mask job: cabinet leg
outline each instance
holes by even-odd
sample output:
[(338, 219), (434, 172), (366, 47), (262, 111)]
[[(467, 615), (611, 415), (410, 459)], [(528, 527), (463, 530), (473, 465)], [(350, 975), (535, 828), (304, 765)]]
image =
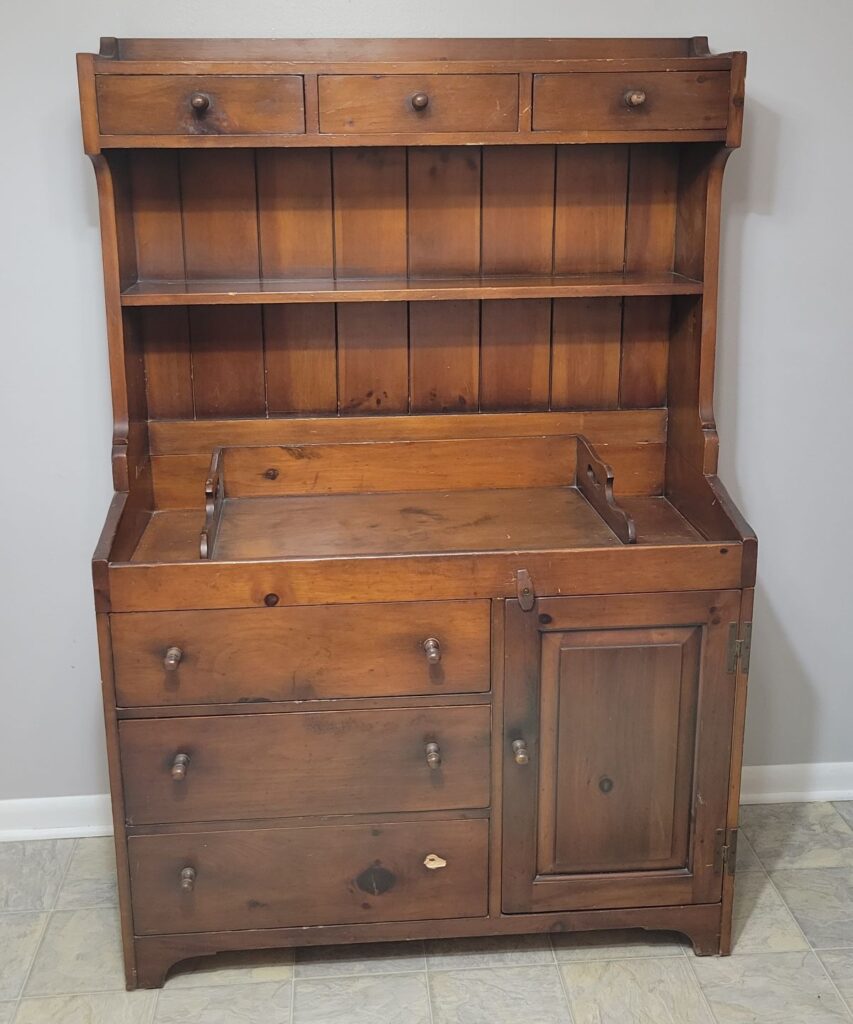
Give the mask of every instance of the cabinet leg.
[(690, 930), (685, 930), (684, 933), (691, 942), (696, 956), (705, 956), (718, 955), (724, 951), (721, 945), (721, 935), (719, 919), (715, 924), (709, 926), (695, 927)]
[(136, 988), (153, 989), (162, 987), (170, 968), (185, 958), (206, 954), (193, 951), (180, 954), (170, 940), (160, 944), (147, 938), (144, 943), (137, 943), (135, 951), (136, 966), (135, 977), (127, 974), (127, 989), (132, 990)]

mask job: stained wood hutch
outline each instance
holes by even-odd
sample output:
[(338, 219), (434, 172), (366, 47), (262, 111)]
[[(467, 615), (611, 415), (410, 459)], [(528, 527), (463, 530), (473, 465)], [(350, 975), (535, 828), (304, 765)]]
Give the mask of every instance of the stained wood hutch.
[(637, 927), (685, 932), (699, 954), (728, 952), (756, 539), (718, 480), (713, 400), (721, 190), (725, 161), (741, 139), (745, 54), (712, 55), (704, 38), (611, 40), (103, 40), (99, 55), (79, 55), (84, 144), (95, 166), (100, 202), (113, 407), (115, 496), (93, 561), (128, 986), (158, 986), (173, 962), (222, 950), (409, 938)]

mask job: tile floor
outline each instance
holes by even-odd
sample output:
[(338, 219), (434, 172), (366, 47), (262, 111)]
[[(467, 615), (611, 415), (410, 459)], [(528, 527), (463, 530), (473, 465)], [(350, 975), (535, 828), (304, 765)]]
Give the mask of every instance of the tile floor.
[(853, 803), (756, 806), (743, 808), (735, 922), (735, 952), (730, 958), (695, 958), (677, 936), (635, 933), (476, 940), (417, 942), (220, 956), (180, 966), (161, 991), (125, 993), (121, 967), (111, 840), (95, 839), (0, 844), (0, 1024), (519, 1024), (825, 1024), (853, 1021)]

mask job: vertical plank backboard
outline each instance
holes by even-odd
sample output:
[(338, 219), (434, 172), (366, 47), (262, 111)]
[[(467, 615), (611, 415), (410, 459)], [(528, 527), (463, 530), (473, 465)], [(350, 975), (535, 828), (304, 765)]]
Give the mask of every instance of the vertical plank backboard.
[(476, 147), (451, 147), (439, 146), (408, 149), (408, 191), (409, 273), (413, 276), (440, 276), (476, 274), (480, 264), (480, 200), (481, 150)]
[(405, 275), (407, 266), (406, 153), (402, 147), (369, 147), (354, 149), (336, 149), (333, 154), (333, 178), (335, 249), (336, 274), (341, 277)]
[(414, 302), (410, 304), (409, 320), (410, 342), (410, 393), (411, 413), (425, 413), (477, 411), (479, 390), (479, 303), (475, 301), (444, 301), (440, 302)]
[(190, 309), (190, 328), (193, 370), (193, 386), (196, 417), (223, 417), (262, 416), (265, 412), (262, 319), (262, 306), (197, 306)]
[(554, 172), (555, 150), (551, 145), (538, 146), (483, 147), (482, 222), (482, 270), (483, 274), (550, 273), (552, 268), (554, 213)]
[(188, 311), (186, 307), (148, 307), (129, 311), (138, 316), (140, 333), (144, 353), (148, 414), (152, 418), (193, 418), (192, 368), (190, 348)]
[(480, 405), (482, 411), (513, 410), (547, 410), (549, 401), (551, 315), (551, 301), (547, 299), (482, 301), (481, 332)]
[(185, 275), (178, 155), (174, 150), (146, 150), (130, 153), (130, 173), (131, 201), (136, 247), (137, 272), (140, 279), (183, 279)]
[(665, 297), (628, 297), (624, 299), (622, 352), (620, 378), (620, 407), (624, 409), (658, 407), (666, 404), (669, 348), (671, 298)]
[(262, 149), (257, 152), (258, 219), (261, 270), (264, 277), (305, 278), (332, 276), (333, 267), (333, 247), (331, 169), (331, 157), (329, 149)]
[(625, 240), (625, 268), (629, 271), (671, 271), (674, 262), (678, 180), (678, 148), (666, 143), (634, 145), (631, 150), (627, 220)]
[(335, 413), (337, 409), (336, 351), (336, 316), (334, 304), (316, 304), (270, 305), (264, 308), (264, 339), (268, 410), (271, 415)]
[(183, 150), (180, 155), (186, 273), (188, 278), (255, 278), (259, 276), (259, 263), (255, 152), (249, 149), (226, 149), (222, 150)]
[(555, 210), (554, 273), (577, 273), (622, 272), (625, 256), (625, 231), (628, 173), (628, 146), (614, 145), (558, 146), (557, 150)]
[(342, 415), (404, 413), (408, 411), (408, 343), (407, 304), (401, 302), (340, 304), (338, 311), (338, 392), (339, 410)]
[(555, 299), (553, 306), (551, 388), (551, 408), (555, 410), (592, 409), (618, 409), (619, 394), (622, 309), (622, 299), (617, 298)]

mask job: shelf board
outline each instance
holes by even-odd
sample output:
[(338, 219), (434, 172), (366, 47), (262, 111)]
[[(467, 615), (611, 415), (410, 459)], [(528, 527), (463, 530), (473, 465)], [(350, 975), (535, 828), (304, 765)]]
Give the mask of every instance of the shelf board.
[(703, 283), (672, 272), (654, 273), (609, 273), (574, 275), (473, 276), (453, 278), (277, 279), (243, 279), (168, 281), (142, 280), (131, 285), (122, 292), (121, 301), (124, 306), (143, 306), (341, 302), (409, 301), (595, 297), (616, 296), (662, 296), (703, 293)]

